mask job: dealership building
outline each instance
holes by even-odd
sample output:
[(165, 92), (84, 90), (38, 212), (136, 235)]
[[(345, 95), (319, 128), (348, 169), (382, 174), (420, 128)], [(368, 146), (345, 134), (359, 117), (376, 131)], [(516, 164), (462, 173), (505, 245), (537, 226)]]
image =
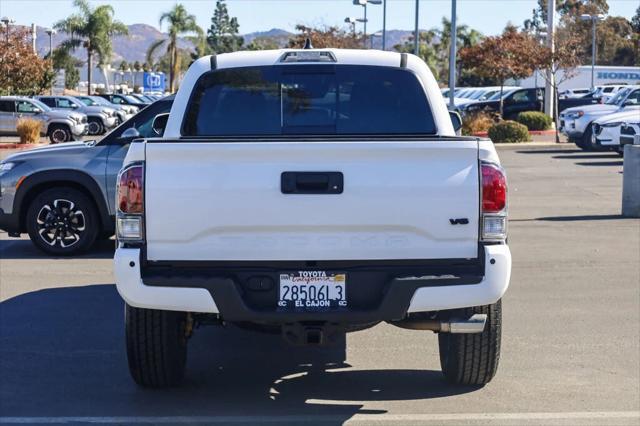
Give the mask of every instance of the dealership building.
[[(640, 67), (601, 66), (596, 66), (594, 70), (594, 85), (619, 84), (640, 84)], [(580, 66), (575, 71), (575, 75), (560, 84), (559, 89), (561, 91), (568, 89), (587, 88), (591, 87), (592, 66)], [(527, 88), (540, 87), (545, 87), (544, 71), (540, 70), (532, 76), (526, 79), (516, 81), (516, 85)], [(562, 81), (562, 69), (558, 73), (558, 78)]]

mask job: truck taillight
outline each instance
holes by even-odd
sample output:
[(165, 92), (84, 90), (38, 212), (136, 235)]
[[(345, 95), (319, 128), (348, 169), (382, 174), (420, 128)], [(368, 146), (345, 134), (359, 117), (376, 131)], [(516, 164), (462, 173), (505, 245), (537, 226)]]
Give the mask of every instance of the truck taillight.
[(493, 163), (481, 162), (481, 176), (482, 190), (481, 211), (482, 233), (481, 239), (484, 241), (501, 241), (506, 239), (507, 233), (507, 184), (505, 172), (499, 165)]
[(135, 241), (139, 242), (143, 240), (143, 232), (144, 225), (143, 221), (144, 205), (144, 166), (141, 164), (133, 164), (123, 169), (120, 173), (117, 180), (116, 203), (117, 201), (116, 228), (116, 234), (119, 241)]

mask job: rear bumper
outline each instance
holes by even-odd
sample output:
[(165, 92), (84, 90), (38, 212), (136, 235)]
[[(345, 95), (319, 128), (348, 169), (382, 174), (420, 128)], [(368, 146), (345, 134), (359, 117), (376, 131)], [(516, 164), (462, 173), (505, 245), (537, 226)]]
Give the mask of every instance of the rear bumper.
[(220, 314), (226, 321), (244, 321), (274, 323), (305, 321), (328, 321), (344, 323), (360, 323), (401, 319), (408, 313), (451, 309), (490, 304), (500, 299), (509, 285), (511, 266), (511, 255), (507, 245), (492, 245), (484, 248), (484, 276), (459, 276), (443, 275), (393, 277), (385, 281), (378, 301), (369, 305), (327, 312), (283, 312), (273, 308), (257, 308), (246, 303), (242, 289), (233, 275), (209, 277), (200, 275), (170, 275), (170, 279), (157, 276), (142, 278), (140, 266), (140, 249), (130, 248), (118, 248), (114, 258), (117, 289), (121, 296), (129, 305), (142, 308)]

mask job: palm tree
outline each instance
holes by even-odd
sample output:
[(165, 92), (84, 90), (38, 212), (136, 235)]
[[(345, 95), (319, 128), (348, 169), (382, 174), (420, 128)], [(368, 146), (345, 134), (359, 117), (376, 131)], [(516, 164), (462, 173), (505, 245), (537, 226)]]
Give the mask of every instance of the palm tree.
[(87, 52), (88, 84), (88, 94), (91, 94), (92, 58), (97, 55), (99, 66), (106, 75), (106, 67), (110, 62), (113, 51), (112, 44), (112, 37), (116, 35), (126, 35), (128, 31), (126, 26), (121, 22), (113, 19), (114, 11), (110, 5), (102, 5), (92, 8), (86, 0), (74, 0), (74, 6), (79, 9), (79, 13), (74, 14), (54, 24), (54, 28), (68, 34), (70, 38), (61, 43), (61, 48), (71, 51), (83, 46)]
[(167, 53), (170, 59), (170, 69), (169, 88), (172, 93), (174, 91), (175, 81), (180, 71), (181, 62), (178, 55), (178, 37), (184, 34), (195, 34), (200, 38), (204, 38), (204, 31), (197, 25), (195, 16), (188, 13), (182, 4), (176, 4), (171, 11), (162, 14), (159, 21), (161, 27), (165, 21), (169, 24), (168, 39), (161, 39), (153, 43), (149, 48), (147, 52), (147, 62), (154, 63), (153, 58), (155, 51), (161, 46), (166, 43), (167, 47)]

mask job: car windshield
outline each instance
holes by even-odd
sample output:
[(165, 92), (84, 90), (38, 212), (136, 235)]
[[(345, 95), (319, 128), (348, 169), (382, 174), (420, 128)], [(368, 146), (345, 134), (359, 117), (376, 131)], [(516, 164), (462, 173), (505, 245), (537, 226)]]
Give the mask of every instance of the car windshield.
[(615, 105), (617, 105), (621, 103), (628, 93), (630, 89), (621, 89), (617, 94), (607, 101), (606, 100), (606, 104)]
[(221, 136), (301, 134), (310, 135), (417, 134), (434, 134), (436, 130), (434, 120), (422, 86), (416, 76), (407, 70), (372, 66), (347, 65), (327, 66), (302, 65), (282, 67), (273, 66), (240, 68), (214, 71), (204, 75), (197, 83), (184, 121), (183, 132), (184, 136)]
[(36, 99), (30, 99), (30, 101), (44, 111), (46, 111), (48, 112), (53, 110), (48, 106), (40, 101)]
[(86, 105), (89, 106), (94, 106), (98, 105), (95, 101), (89, 98), (84, 97), (78, 98), (78, 99)]
[(124, 95), (124, 96), (128, 101), (133, 103), (136, 104), (140, 104), (141, 102), (133, 96), (129, 95)]
[(90, 96), (92, 97), (87, 97), (89, 98), (98, 105), (107, 106), (113, 107), (113, 104), (107, 100), (101, 97), (97, 96)]

